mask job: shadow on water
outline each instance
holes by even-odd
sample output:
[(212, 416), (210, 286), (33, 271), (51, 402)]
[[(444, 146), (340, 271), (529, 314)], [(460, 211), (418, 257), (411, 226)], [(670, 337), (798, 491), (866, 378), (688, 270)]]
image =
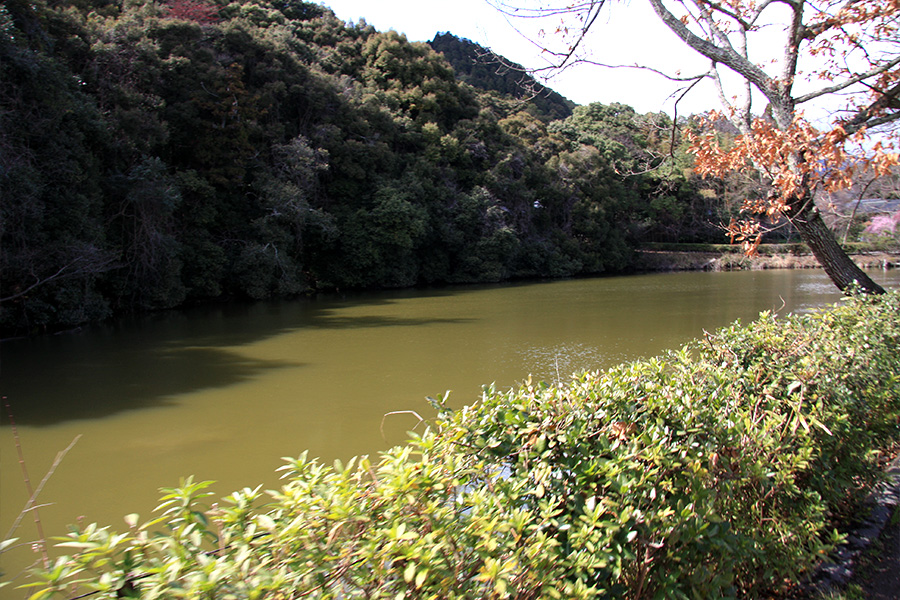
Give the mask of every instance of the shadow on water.
[(411, 327), (436, 324), (461, 324), (475, 322), (476, 318), (434, 318), (424, 319), (371, 316), (350, 317), (346, 316), (323, 317), (312, 324), (310, 328), (325, 329), (353, 329), (406, 326)]
[[(78, 419), (102, 419), (130, 410), (173, 407), (191, 401), (184, 395), (241, 385), (280, 371), (322, 372), (317, 368), (325, 365), (336, 378), (393, 377), (402, 362), (418, 376), (447, 381), (447, 371), (477, 372), (488, 382), (503, 368), (516, 377), (530, 373), (552, 380), (562, 380), (575, 371), (654, 354), (737, 319), (752, 320), (761, 310), (802, 311), (838, 297), (821, 274), (800, 272), (657, 274), (615, 278), (468, 286), (330, 295), (292, 301), (220, 304), (126, 318), (63, 335), (0, 342), (0, 395), (8, 397), (20, 425), (47, 427)], [(371, 334), (356, 339), (352, 330), (368, 330)], [(332, 330), (340, 335), (305, 335)], [(410, 329), (406, 331), (371, 331), (379, 328)]]
[[(17, 424), (40, 427), (56, 425), (70, 420), (105, 418), (127, 410), (170, 407), (178, 404), (180, 395), (235, 385), (257, 378), (272, 370), (301, 368), (306, 365), (287, 356), (275, 360), (246, 356), (241, 347), (303, 329), (341, 329), (420, 326), (435, 323), (459, 324), (471, 319), (399, 317), (364, 313), (356, 316), (345, 314), (347, 308), (366, 309), (386, 306), (408, 296), (450, 296), (455, 290), (433, 290), (414, 293), (374, 293), (337, 297), (324, 297), (286, 302), (235, 303), (164, 312), (119, 320), (61, 335), (0, 342), (0, 394), (9, 400)], [(0, 422), (8, 426), (5, 407)]]
[[(296, 368), (304, 365), (287, 361), (249, 359), (227, 350), (185, 347), (159, 351), (125, 351), (116, 355), (73, 360), (63, 365), (48, 364), (41, 380), (41, 372), (26, 380), (4, 376), (3, 395), (7, 397), (18, 425), (49, 426), (76, 419), (93, 419), (106, 417), (127, 410), (174, 406), (178, 395), (237, 384), (254, 378), (274, 369)], [(8, 375), (16, 360), (4, 357), (4, 372)]]

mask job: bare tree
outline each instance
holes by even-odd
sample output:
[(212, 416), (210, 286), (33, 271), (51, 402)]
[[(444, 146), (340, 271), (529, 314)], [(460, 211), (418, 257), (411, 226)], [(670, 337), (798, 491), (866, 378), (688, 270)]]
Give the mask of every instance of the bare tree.
[[(754, 171), (770, 184), (767, 196), (745, 199), (743, 210), (751, 219), (734, 221), (728, 228), (733, 241), (742, 242), (749, 253), (756, 251), (762, 235), (759, 217), (772, 221), (784, 217), (791, 221), (837, 287), (843, 291), (855, 284), (870, 294), (884, 292), (847, 255), (823, 220), (813, 200), (818, 191), (828, 192), (848, 187), (864, 173), (884, 174), (899, 163), (896, 149), (900, 116), (900, 0), (639, 0), (648, 2), (657, 17), (682, 43), (710, 61), (708, 70), (691, 75), (667, 74), (651, 65), (637, 65), (686, 84), (682, 89), (685, 94), (699, 81), (712, 80), (725, 114), (741, 133), (732, 147), (721, 148), (713, 132), (689, 135), (698, 173), (717, 176), (732, 171)], [(580, 63), (620, 67), (590, 58), (590, 34), (606, 22), (599, 16), (610, 0), (553, 0), (517, 6), (502, 0), (487, 0), (509, 16), (554, 19), (563, 48), (546, 52), (554, 59), (552, 69), (564, 69)], [(807, 106), (830, 107), (832, 120), (824, 127), (804, 113)]]

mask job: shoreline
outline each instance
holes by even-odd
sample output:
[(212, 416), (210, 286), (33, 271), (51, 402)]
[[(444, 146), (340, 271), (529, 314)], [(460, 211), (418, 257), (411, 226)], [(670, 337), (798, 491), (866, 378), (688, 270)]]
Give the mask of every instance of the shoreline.
[[(813, 254), (801, 254), (785, 253), (748, 257), (740, 253), (724, 252), (637, 250), (636, 270), (648, 272), (687, 271), (715, 271), (822, 268)], [(885, 270), (900, 268), (900, 253), (882, 252), (868, 252), (870, 253), (851, 254), (851, 258), (864, 270)]]
[[(680, 250), (635, 249), (635, 261), (626, 270), (603, 274), (585, 275), (589, 277), (628, 275), (642, 273), (696, 271), (720, 272), (725, 271), (783, 269), (822, 269), (820, 265), (811, 253), (784, 252), (759, 254), (753, 257), (748, 257), (736, 251)], [(900, 252), (871, 251), (850, 254), (851, 258), (864, 270), (881, 270), (900, 269)], [(84, 327), (120, 319), (126, 315), (115, 315), (102, 320), (82, 323), (63, 329), (26, 333), (0, 332), (0, 343), (35, 337), (61, 335), (79, 331)], [(236, 299), (213, 300), (163, 309), (142, 311), (143, 314), (173, 310), (182, 310), (195, 306), (218, 304)], [(487, 281), (445, 285), (474, 285), (516, 283), (524, 280), (507, 279), (502, 281)], [(529, 281), (537, 281), (567, 278), (537, 277)], [(330, 292), (325, 290), (301, 295), (314, 296)], [(420, 289), (417, 285), (404, 289)]]

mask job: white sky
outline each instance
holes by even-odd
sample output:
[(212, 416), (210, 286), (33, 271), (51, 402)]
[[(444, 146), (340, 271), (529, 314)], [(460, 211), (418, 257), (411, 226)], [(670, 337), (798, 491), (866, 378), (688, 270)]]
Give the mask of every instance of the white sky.
[[(518, 27), (532, 39), (537, 39), (540, 26), (552, 31), (557, 23), (550, 22), (538, 23), (521, 18), (510, 22), (484, 0), (320, 0), (320, 3), (330, 7), (341, 20), (355, 22), (363, 19), (380, 31), (395, 30), (406, 35), (410, 41), (430, 41), (437, 32), (448, 32), (490, 48), (497, 53), (528, 68), (538, 68), (546, 63), (537, 47), (514, 28)], [(605, 13), (588, 44), (594, 60), (607, 63), (646, 64), (671, 73), (680, 70), (684, 75), (700, 73), (709, 67), (706, 61), (681, 44), (655, 16), (647, 3), (638, 0), (625, 3), (614, 3), (611, 14)], [(581, 64), (545, 82), (564, 96), (579, 104), (620, 102), (630, 105), (640, 113), (663, 110), (672, 115), (675, 100), (669, 97), (680, 88), (678, 84), (646, 71), (631, 69), (602, 69)], [(679, 114), (684, 115), (720, 107), (712, 85), (704, 82), (678, 105)]]

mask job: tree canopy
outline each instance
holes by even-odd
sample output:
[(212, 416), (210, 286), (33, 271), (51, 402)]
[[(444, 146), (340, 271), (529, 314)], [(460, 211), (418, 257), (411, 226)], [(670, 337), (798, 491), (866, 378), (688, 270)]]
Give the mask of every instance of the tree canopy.
[[(163, 309), (211, 300), (279, 298), (320, 291), (497, 281), (517, 278), (591, 275), (629, 270), (636, 247), (643, 242), (718, 241), (717, 224), (737, 216), (734, 197), (767, 202), (765, 179), (781, 181), (757, 168), (757, 181), (747, 185), (727, 170), (740, 162), (746, 135), (724, 117), (708, 119), (718, 138), (705, 137), (696, 120), (641, 113), (621, 104), (576, 106), (549, 90), (534, 96), (512, 86), (509, 61), (492, 55), (492, 66), (479, 62), (487, 50), (444, 33), (429, 43), (412, 43), (395, 31), (379, 32), (364, 22), (344, 23), (323, 5), (300, 1), (156, 0), (7, 1), (0, 5), (0, 270), (0, 326), (3, 336), (52, 331), (131, 311)], [(845, 163), (845, 168), (888, 168), (890, 155), (869, 143), (871, 127), (893, 115), (893, 96), (880, 95), (844, 117), (845, 138), (816, 134), (800, 122), (785, 130), (769, 110), (750, 123), (791, 139), (806, 135), (806, 154), (795, 154), (795, 172), (809, 181), (809, 192), (851, 179), (826, 175), (808, 155), (857, 140), (880, 161)], [(773, 203), (800, 228), (811, 196), (799, 193)], [(863, 3), (884, 25), (879, 35), (890, 38), (894, 12)], [(865, 82), (891, 91), (896, 61)], [(572, 10), (595, 10), (602, 4), (591, 1)], [(873, 66), (884, 53), (868, 46)]]
[[(557, 96), (511, 95), (483, 76), (474, 77), (425, 43), (412, 43), (395, 31), (379, 32), (365, 23), (343, 23), (322, 5), (304, 2), (200, 0), (66, 0), (55, 2), (9, 0), (0, 6), (0, 187), (3, 191), (2, 218), (0, 326), (5, 334), (53, 331), (128, 311), (161, 309), (214, 299), (287, 297), (319, 290), (389, 287), (607, 273), (627, 269), (638, 238), (655, 230), (644, 207), (656, 187), (653, 179), (624, 178), (609, 161), (631, 160), (655, 143), (636, 126), (623, 125), (614, 141), (578, 132), (592, 128), (593, 115), (569, 116), (572, 104)], [(454, 55), (473, 51), (471, 44), (441, 36), (432, 44)], [(684, 202), (695, 198), (686, 179), (677, 187)], [(631, 112), (624, 121), (644, 118)]]

